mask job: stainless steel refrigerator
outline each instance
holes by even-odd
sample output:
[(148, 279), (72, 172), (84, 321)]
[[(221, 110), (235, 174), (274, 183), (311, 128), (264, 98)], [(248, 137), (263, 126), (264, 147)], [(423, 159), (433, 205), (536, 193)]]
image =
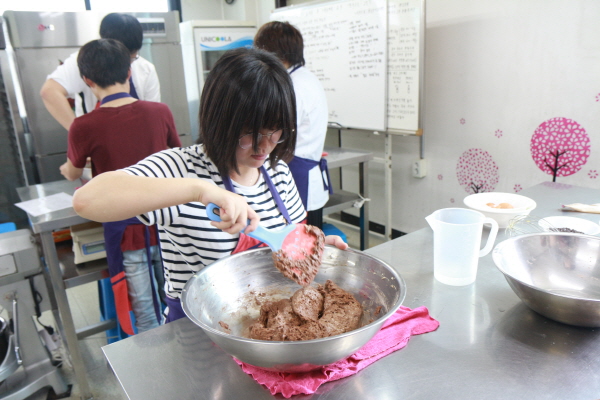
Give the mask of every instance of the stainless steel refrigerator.
[[(23, 170), (28, 184), (41, 183), (64, 179), (59, 172), (59, 166), (66, 161), (67, 132), (46, 110), (39, 93), (46, 78), (59, 64), (88, 41), (99, 38), (99, 25), (105, 14), (90, 11), (80, 12), (24, 12), (6, 11), (3, 16), (6, 50), (6, 55), (0, 58), (2, 73), (11, 75), (5, 81), (10, 80), (12, 92), (7, 95), (18, 141), (20, 145)], [(161, 88), (161, 101), (170, 106), (183, 146), (193, 143), (184, 77), (178, 12), (165, 13), (130, 13), (142, 23), (144, 31), (143, 45), (139, 54), (155, 65)]]

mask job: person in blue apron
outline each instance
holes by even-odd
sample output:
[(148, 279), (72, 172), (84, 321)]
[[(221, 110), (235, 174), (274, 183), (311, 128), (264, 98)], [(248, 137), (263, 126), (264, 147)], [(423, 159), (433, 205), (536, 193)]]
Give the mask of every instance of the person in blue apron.
[(326, 160), (323, 156), (324, 143), (327, 131), (328, 115), (327, 101), (323, 87), (318, 79), (311, 71), (304, 67), (305, 62), (303, 51), (303, 38), (299, 30), (287, 22), (273, 21), (261, 26), (254, 38), (254, 46), (273, 53), (280, 59), (289, 72), (293, 83), (296, 100), (297, 126), (297, 137), (294, 157), (288, 164), (295, 181), (303, 203), (308, 212), (307, 223), (322, 228), (323, 222), (323, 208), (332, 192)]
[[(275, 56), (263, 50), (242, 48), (227, 51), (217, 62), (206, 79), (200, 103), (200, 137), (198, 143), (192, 146), (161, 151), (127, 168), (97, 176), (76, 192), (73, 201), (74, 210), (83, 217), (101, 222), (120, 220), (135, 216), (146, 225), (158, 224), (165, 276), (167, 301), (166, 317), (168, 322), (184, 316), (179, 298), (184, 285), (196, 272), (222, 258), (261, 244), (241, 233), (253, 231), (259, 224), (268, 229), (280, 229), (290, 223), (303, 223), (306, 219), (306, 212), (287, 162), (293, 157), (296, 141), (295, 95), (289, 73)], [(221, 222), (214, 222), (207, 218), (205, 204), (213, 203), (221, 208)], [(345, 250), (346, 245), (339, 236), (327, 236), (325, 242)]]
[[(75, 119), (70, 128), (68, 138), (67, 160), (60, 168), (61, 173), (66, 179), (73, 180), (81, 177), (87, 158), (92, 160), (91, 168), (93, 176), (125, 167), (137, 162), (154, 153), (168, 148), (181, 146), (171, 111), (166, 104), (136, 100), (130, 93), (131, 55), (125, 45), (113, 39), (98, 39), (86, 43), (80, 50), (78, 56), (78, 66), (82, 77), (102, 104), (100, 108)], [(161, 283), (163, 271), (158, 244), (156, 226), (147, 227), (136, 218), (131, 218), (121, 221), (104, 223), (105, 244), (111, 281), (103, 280), (99, 282), (100, 293), (107, 293), (102, 300), (107, 300), (110, 293), (104, 287), (113, 289), (115, 301), (113, 306), (107, 301), (103, 311), (103, 318), (114, 317), (114, 307), (121, 327), (128, 336), (135, 333), (129, 311), (134, 311), (136, 332), (143, 332), (159, 326), (162, 322), (160, 301)]]

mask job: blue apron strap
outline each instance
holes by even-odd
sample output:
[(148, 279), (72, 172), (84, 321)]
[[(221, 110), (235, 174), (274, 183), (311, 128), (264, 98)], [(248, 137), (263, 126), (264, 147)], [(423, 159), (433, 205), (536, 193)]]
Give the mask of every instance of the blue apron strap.
[[(264, 165), (259, 168), (274, 200), (278, 209), (288, 224), (292, 223), (289, 215), (288, 211), (283, 202), (279, 194), (271, 180), (264, 166)], [(223, 183), (226, 189), (234, 194), (235, 192), (232, 181), (229, 176), (222, 176)]]
[(233, 193), (235, 193), (235, 191), (231, 180), (229, 176), (222, 176), (223, 183), (226, 189), (227, 190)]
[(263, 175), (265, 181), (280, 212), (285, 219), (287, 224), (291, 224), (291, 218), (286, 207), (285, 206), (279, 194), (269, 176), (263, 164), (260, 168)]
[(319, 162), (319, 166), (322, 174), (325, 173), (326, 177), (326, 182), (324, 178), (323, 181), (323, 185), (325, 190), (328, 190), (329, 194), (333, 194), (333, 190), (330, 177), (327, 160), (325, 158), (321, 158)]
[(295, 65), (291, 71), (289, 73), (290, 75), (302, 66), (303, 65), (298, 64), (296, 65)]
[(132, 77), (131, 76), (129, 81), (130, 85), (130, 95), (135, 98), (139, 100), (139, 96), (138, 95), (135, 87), (133, 81)]
[(119, 92), (104, 97), (100, 103), (102, 105), (108, 102), (119, 99), (128, 97), (132, 97), (129, 93), (123, 92)]

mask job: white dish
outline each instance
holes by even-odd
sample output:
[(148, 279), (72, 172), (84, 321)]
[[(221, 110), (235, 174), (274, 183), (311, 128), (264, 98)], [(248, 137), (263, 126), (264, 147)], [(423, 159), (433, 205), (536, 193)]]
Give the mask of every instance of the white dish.
[[(536, 203), (534, 200), (524, 196), (512, 193), (492, 192), (485, 192), (470, 195), (464, 198), (464, 204), (470, 208), (478, 211), (482, 213), (487, 217), (492, 218), (498, 222), (500, 228), (504, 228), (508, 227), (509, 221), (516, 216), (524, 215), (528, 215), (532, 210), (536, 208)], [(507, 203), (514, 207), (509, 209), (492, 207), (488, 204), (498, 205), (502, 203)]]
[(539, 225), (546, 231), (551, 231), (551, 227), (560, 229), (561, 228), (571, 229), (588, 235), (597, 235), (600, 231), (600, 225), (588, 220), (582, 218), (563, 216), (553, 216), (544, 218), (539, 221)]

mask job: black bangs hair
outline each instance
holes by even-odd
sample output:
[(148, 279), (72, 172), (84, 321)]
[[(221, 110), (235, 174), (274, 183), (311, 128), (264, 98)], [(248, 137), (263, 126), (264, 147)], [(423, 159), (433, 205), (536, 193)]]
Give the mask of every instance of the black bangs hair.
[(274, 55), (262, 50), (241, 48), (228, 51), (217, 62), (207, 77), (201, 96), (199, 117), (200, 121), (200, 133), (198, 142), (203, 143), (207, 155), (216, 165), (222, 175), (229, 175), (232, 170), (238, 172), (236, 154), (240, 136), (253, 133), (253, 150), (258, 151), (259, 130), (264, 129), (273, 130), (282, 128), (284, 141), (276, 146), (268, 157), (273, 167), (281, 160), (288, 162), (294, 155), (296, 139), (296, 112), (295, 95), (291, 79), (284, 66)]
[(254, 47), (262, 49), (274, 53), (277, 57), (286, 62), (291, 66), (299, 65), (304, 66), (305, 62), (303, 51), (304, 50), (302, 33), (295, 27), (288, 22), (272, 21), (261, 26), (255, 36), (254, 41)]
[(109, 39), (98, 39), (89, 42), (82, 46), (78, 53), (77, 62), (81, 76), (89, 79), (100, 87), (105, 88), (114, 85), (118, 83), (123, 84), (127, 81), (131, 64), (130, 54), (126, 46), (117, 40)]
[(131, 54), (141, 49), (143, 42), (143, 27), (137, 18), (129, 14), (117, 13), (109, 13), (101, 21), (99, 33), (101, 38), (118, 40), (126, 46)]

